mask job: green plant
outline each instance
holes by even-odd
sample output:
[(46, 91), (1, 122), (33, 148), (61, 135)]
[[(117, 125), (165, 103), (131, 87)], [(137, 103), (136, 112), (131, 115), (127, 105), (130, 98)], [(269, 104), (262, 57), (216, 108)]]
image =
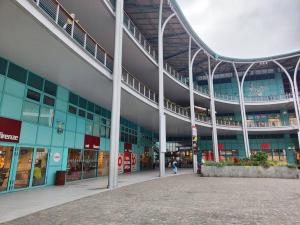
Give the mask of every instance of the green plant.
[(263, 163), (267, 162), (268, 158), (268, 154), (265, 152), (258, 152), (256, 153), (251, 155), (250, 160), (253, 161), (258, 162), (262, 164), (265, 164)]

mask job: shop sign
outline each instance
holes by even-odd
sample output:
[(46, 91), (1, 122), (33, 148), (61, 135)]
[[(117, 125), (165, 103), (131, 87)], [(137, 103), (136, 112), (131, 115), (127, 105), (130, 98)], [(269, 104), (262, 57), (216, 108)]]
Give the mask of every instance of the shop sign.
[(261, 149), (270, 149), (270, 147), (271, 149), (270, 144), (266, 143), (262, 143), (261, 145)]
[(224, 149), (224, 144), (218, 144), (218, 149)]
[(118, 155), (118, 173), (121, 174), (123, 173), (123, 156), (120, 152)]
[(124, 173), (130, 173), (131, 171), (131, 160), (132, 148), (132, 144), (128, 143), (124, 143), (124, 154), (123, 163)]
[(61, 154), (57, 152), (55, 154), (54, 152), (53, 159), (56, 163), (60, 161), (61, 159)]
[(100, 147), (100, 138), (96, 136), (86, 135), (85, 134), (84, 145), (85, 149), (99, 149)]
[(21, 127), (22, 122), (17, 120), (0, 117), (0, 141), (6, 142), (10, 142), (19, 143), (19, 142)]
[(135, 172), (136, 170), (136, 154), (132, 153), (131, 154), (131, 172)]

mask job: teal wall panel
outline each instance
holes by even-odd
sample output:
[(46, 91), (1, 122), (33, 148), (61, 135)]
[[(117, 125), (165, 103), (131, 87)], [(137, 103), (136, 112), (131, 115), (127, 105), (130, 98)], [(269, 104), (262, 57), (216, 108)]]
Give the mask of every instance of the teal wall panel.
[(74, 132), (66, 131), (65, 136), (65, 141), (64, 146), (70, 148), (74, 148), (75, 140), (75, 134)]
[(56, 109), (62, 111), (63, 112), (67, 112), (67, 104), (68, 106), (67, 102), (63, 101), (59, 99), (57, 99), (56, 102)]
[(55, 129), (53, 129), (52, 134), (52, 144), (51, 144), (52, 146), (61, 147), (64, 145), (64, 133), (57, 133), (57, 130)]
[(22, 99), (5, 94), (4, 94), (2, 103), (1, 112), (0, 114), (4, 117), (20, 120), (21, 116), (22, 106)]
[(36, 143), (39, 145), (49, 145), (51, 144), (52, 134), (52, 128), (51, 128), (44, 126), (39, 126), (38, 129), (37, 139)]
[(75, 133), (76, 129), (76, 116), (69, 114), (67, 114), (67, 117), (66, 130), (70, 131), (74, 131)]
[(8, 94), (18, 97), (23, 98), (24, 96), (25, 89), (25, 85), (14, 80), (10, 79), (7, 78), (6, 81), (5, 88), (5, 92)]
[(76, 133), (75, 138), (75, 143), (74, 147), (77, 149), (84, 149), (84, 134), (78, 133)]
[(77, 118), (77, 122), (76, 131), (80, 133), (85, 133), (85, 120), (81, 118)]
[(58, 98), (66, 102), (68, 101), (68, 95), (69, 97), (68, 90), (60, 86), (58, 86), (57, 90), (57, 94)]
[(23, 122), (22, 123), (20, 139), (20, 143), (23, 144), (35, 144), (36, 141), (37, 129), (38, 128), (37, 125), (31, 123)]
[(106, 147), (105, 144), (105, 138), (101, 137), (100, 140), (100, 149), (101, 151), (105, 151), (106, 150), (105, 147)]
[(3, 89), (5, 79), (5, 77), (0, 75), (0, 93)]

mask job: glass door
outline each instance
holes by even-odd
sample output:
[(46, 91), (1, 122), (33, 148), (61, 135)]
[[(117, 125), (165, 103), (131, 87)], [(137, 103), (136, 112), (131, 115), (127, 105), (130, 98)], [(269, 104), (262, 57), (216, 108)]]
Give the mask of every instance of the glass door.
[(0, 192), (2, 192), (7, 191), (11, 169), (12, 160), (13, 156), (13, 147), (5, 146), (0, 146)]
[(81, 179), (82, 163), (82, 151), (77, 149), (69, 149), (68, 154), (68, 165), (67, 169), (66, 180), (69, 181), (79, 180)]
[(98, 157), (98, 151), (94, 150), (85, 149), (84, 152), (83, 157), (84, 155), (83, 164), (83, 179), (90, 178), (96, 177), (97, 173)]
[(44, 185), (46, 182), (46, 176), (48, 157), (48, 149), (44, 148), (37, 148), (35, 154), (35, 160), (33, 172), (32, 186), (37, 186)]
[(18, 153), (18, 159), (16, 169), (14, 184), (14, 189), (26, 188), (29, 187), (30, 183), (31, 172), (32, 166), (33, 152), (33, 148), (20, 147)]

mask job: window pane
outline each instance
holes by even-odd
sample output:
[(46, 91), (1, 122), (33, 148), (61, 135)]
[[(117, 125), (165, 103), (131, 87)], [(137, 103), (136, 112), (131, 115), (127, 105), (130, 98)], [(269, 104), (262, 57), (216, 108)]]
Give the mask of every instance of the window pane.
[(56, 97), (57, 87), (57, 85), (51, 82), (46, 80), (45, 82), (44, 91), (45, 92), (48, 94), (49, 94)]
[(93, 136), (95, 136), (99, 137), (100, 135), (100, 125), (98, 124), (94, 124), (93, 127)]
[(77, 114), (77, 108), (73, 106), (69, 105), (69, 110), (68, 111), (73, 114)]
[(47, 126), (52, 127), (52, 126), (54, 111), (53, 109), (46, 107), (41, 107), (39, 123)]
[(87, 106), (87, 110), (91, 112), (94, 112), (94, 104), (90, 102), (88, 102)]
[(89, 120), (93, 120), (94, 116), (93, 118), (93, 114), (89, 113), (87, 113), (87, 117)]
[(78, 96), (70, 92), (69, 95), (69, 102), (75, 105), (78, 105)]
[(25, 101), (23, 105), (22, 115), (22, 119), (25, 121), (36, 123), (38, 122), (39, 112), (39, 105), (37, 104)]
[(5, 75), (6, 75), (6, 71), (8, 62), (4, 59), (0, 57), (0, 74)]
[(79, 106), (84, 109), (86, 109), (87, 101), (84, 99), (80, 97), (79, 98)]
[(96, 114), (101, 115), (101, 107), (97, 106), (95, 106), (95, 112)]
[(85, 118), (86, 112), (80, 109), (79, 110), (78, 115)]
[(27, 92), (27, 98), (31, 99), (38, 102), (40, 101), (40, 93), (36, 92), (32, 90), (28, 89)]
[(106, 137), (106, 131), (105, 126), (101, 126), (101, 137)]
[(43, 101), (43, 103), (50, 106), (54, 106), (55, 104), (55, 99), (52, 98), (45, 95)]
[(43, 84), (44, 80), (40, 77), (30, 72), (29, 75), (27, 84), (32, 87), (42, 91), (43, 89)]
[(27, 71), (21, 67), (18, 66), (12, 63), (11, 62), (9, 68), (8, 73), (8, 77), (9, 77), (17, 81), (24, 83), (26, 83), (27, 77)]
[(91, 135), (92, 135), (93, 129), (93, 122), (88, 120), (86, 122), (86, 134)]

